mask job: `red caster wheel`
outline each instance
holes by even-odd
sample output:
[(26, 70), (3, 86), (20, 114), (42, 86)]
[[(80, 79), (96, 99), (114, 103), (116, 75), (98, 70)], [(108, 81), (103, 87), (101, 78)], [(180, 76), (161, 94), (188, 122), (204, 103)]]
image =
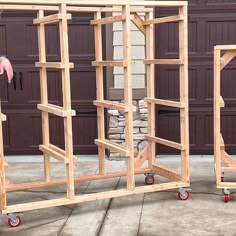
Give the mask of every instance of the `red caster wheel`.
[(145, 183), (148, 185), (152, 185), (155, 181), (155, 177), (153, 176), (147, 176), (149, 177), (145, 177)]
[(184, 192), (187, 194), (183, 195), (179, 192), (178, 191), (178, 196), (179, 200), (187, 200), (188, 199), (190, 195), (189, 191)]
[(8, 225), (11, 227), (18, 227), (21, 223), (22, 221), (20, 216), (16, 216), (16, 218), (17, 219), (13, 220), (10, 218), (8, 218)]
[(229, 202), (230, 198), (229, 194), (224, 194), (224, 202), (227, 203)]
[(221, 177), (221, 182), (224, 182), (224, 177)]

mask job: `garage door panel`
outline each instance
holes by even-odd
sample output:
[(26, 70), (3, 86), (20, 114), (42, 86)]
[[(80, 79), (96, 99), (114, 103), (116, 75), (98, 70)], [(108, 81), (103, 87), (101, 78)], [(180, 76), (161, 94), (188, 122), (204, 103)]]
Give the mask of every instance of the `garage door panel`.
[[(221, 7), (234, 7), (235, 5), (235, 0), (205, 0), (205, 3), (207, 7), (211, 8), (218, 7), (216, 8)], [(226, 6), (224, 5), (227, 4)]]
[[(227, 105), (231, 104), (231, 105), (235, 104), (236, 106), (236, 88), (235, 90), (236, 83), (236, 79), (235, 81), (236, 75), (236, 65), (232, 65), (227, 67), (221, 72), (221, 95), (228, 104)], [(204, 78), (204, 82), (201, 87), (203, 88), (205, 101), (206, 104), (209, 104), (209, 106), (213, 105), (213, 94), (214, 90), (213, 77), (213, 67), (208, 66), (204, 68), (202, 67), (205, 73)]]
[[(213, 56), (213, 47), (218, 44), (235, 44), (236, 22), (236, 18), (235, 14), (230, 13), (220, 14), (206, 12), (206, 13), (199, 12), (195, 12), (191, 14), (191, 10), (190, 10), (188, 26), (189, 52), (190, 60), (195, 58), (202, 57), (201, 60), (212, 60)], [(178, 56), (179, 45), (178, 30), (178, 23), (169, 23), (167, 24), (162, 24), (156, 28), (159, 40), (157, 45), (158, 51), (157, 56), (163, 58), (177, 58)], [(157, 16), (163, 16), (171, 14), (159, 11)]]
[(7, 40), (6, 33), (6, 29), (7, 31), (6, 25), (0, 25), (0, 51), (1, 55), (6, 55), (7, 50), (6, 43), (6, 38)]
[[(162, 138), (179, 143), (180, 143), (180, 128), (179, 123), (180, 125), (179, 117), (179, 113), (175, 114), (162, 114), (158, 115), (158, 126), (163, 128), (157, 132), (157, 137)], [(170, 150), (170, 152), (177, 153), (178, 150), (176, 149), (170, 148), (166, 146), (162, 145), (158, 145), (158, 152), (164, 153), (168, 150)]]
[[(199, 111), (196, 110), (191, 112), (189, 119), (190, 123), (190, 153), (203, 154), (201, 153), (212, 154), (214, 147), (213, 144), (213, 111)], [(232, 152), (236, 149), (236, 110), (223, 110), (221, 116), (221, 131), (225, 141), (227, 151)], [(162, 129), (159, 129), (158, 135), (164, 138), (169, 139), (176, 142), (179, 142), (179, 119), (178, 115), (159, 115), (159, 126), (157, 127), (162, 127)], [(167, 152), (174, 153), (178, 153), (173, 149), (169, 149), (168, 147), (160, 145), (158, 148), (159, 152), (163, 153)]]
[[(189, 23), (188, 27), (189, 31), (189, 86), (190, 118), (190, 153), (213, 153), (213, 59), (213, 50), (215, 45), (220, 44), (236, 44), (236, 14), (235, 16), (236, 5), (235, 1), (228, 0), (222, 1), (213, 0), (195, 1), (191, 0), (189, 6)], [(221, 94), (225, 101), (226, 106), (222, 111), (222, 118), (221, 122), (222, 132), (225, 137), (226, 149), (231, 152), (236, 152), (235, 138), (236, 134), (235, 126), (236, 106), (236, 93), (235, 89), (236, 81), (236, 64), (234, 60), (222, 70), (221, 79)], [(164, 57), (175, 58), (177, 54), (178, 45), (175, 40), (177, 27), (173, 25), (168, 27), (163, 26), (157, 29), (156, 34), (157, 41), (156, 50), (156, 57)], [(157, 96), (161, 95), (165, 99), (176, 99), (178, 84), (174, 84), (169, 90), (170, 78), (178, 79), (178, 73), (170, 66), (166, 66), (156, 71), (156, 86)], [(170, 128), (164, 129), (157, 120), (157, 126), (158, 132), (164, 136), (169, 137), (169, 132), (173, 132)], [(157, 15), (162, 16), (173, 14), (174, 10), (165, 8), (165, 10), (159, 9)], [(160, 148), (160, 151), (167, 152), (173, 150), (166, 148)]]
[(41, 130), (39, 126), (40, 114), (30, 113), (32, 112), (26, 113), (26, 111), (25, 111), (20, 114), (17, 112), (12, 111), (9, 113), (7, 113), (7, 120), (6, 124), (3, 125), (4, 129), (3, 128), (4, 134), (4, 147), (6, 152), (10, 154), (17, 154), (21, 151), (24, 151), (25, 154), (34, 153), (41, 153), (38, 151), (35, 152), (36, 146), (38, 150), (38, 146), (41, 142), (38, 138)]
[(199, 4), (201, 4), (199, 2), (203, 1), (201, 0), (192, 0), (188, 1), (189, 6), (191, 7), (195, 7)]
[(86, 115), (87, 114), (83, 114), (73, 118), (73, 134), (74, 150), (80, 154), (84, 152), (89, 153), (87, 154), (97, 153), (97, 147), (98, 146), (94, 145), (94, 140), (97, 136), (97, 116), (92, 114)]
[[(160, 24), (158, 27), (157, 25), (157, 30), (160, 36), (159, 37), (159, 44), (157, 45), (159, 49), (158, 52), (158, 57), (163, 58), (178, 58), (179, 56), (179, 27), (177, 23), (168, 23), (164, 24)], [(192, 54), (196, 54), (198, 45), (198, 34), (197, 21), (191, 20), (189, 23), (188, 38), (189, 36), (189, 53)], [(165, 42), (166, 39), (170, 39), (167, 43), (163, 43), (161, 42)], [(161, 15), (158, 16), (161, 17)]]
[[(0, 36), (0, 55), (7, 55), (13, 64), (13, 68), (16, 73), (16, 83), (17, 89), (14, 89), (14, 83), (8, 85), (6, 77), (0, 79), (0, 89), (3, 112), (8, 116), (8, 120), (4, 126), (4, 143), (7, 154), (19, 154), (42, 153), (38, 151), (38, 145), (42, 143), (41, 113), (37, 109), (37, 104), (40, 103), (40, 88), (39, 69), (35, 67), (35, 62), (39, 61), (38, 54), (38, 42), (37, 27), (33, 24), (33, 20), (36, 16), (36, 12), (4, 11), (1, 15)], [(94, 60), (94, 31), (89, 19), (93, 14), (85, 14), (81, 13), (80, 16), (88, 18), (77, 24), (69, 20), (69, 38), (70, 60), (75, 64), (75, 68), (71, 70), (72, 108), (77, 110), (91, 113), (91, 117), (84, 118), (79, 129), (77, 127), (74, 136), (74, 147), (75, 153), (85, 154), (88, 153), (97, 153), (97, 147), (91, 140), (97, 136), (96, 123), (96, 108), (92, 103), (96, 96), (95, 75), (95, 70), (91, 65), (91, 61)], [(58, 24), (54, 24), (46, 25), (46, 41), (47, 61), (60, 61), (60, 43), (58, 29)], [(56, 69), (48, 69), (48, 93), (49, 103), (58, 105), (62, 105), (62, 90), (61, 71)], [(59, 146), (63, 145), (64, 139), (63, 121), (55, 117), (50, 120), (50, 134), (52, 143)], [(20, 88), (20, 72), (23, 72), (23, 89)], [(73, 123), (81, 123), (80, 117), (75, 117)], [(79, 132), (84, 133), (82, 138)]]
[(230, 101), (230, 103), (234, 102), (236, 106), (236, 71), (236, 66), (233, 67), (235, 68), (227, 68), (227, 67), (222, 71), (221, 76), (221, 96), (226, 100)]
[(234, 114), (231, 112), (226, 112), (221, 115), (221, 131), (224, 138), (225, 142), (226, 143), (228, 147), (233, 148), (231, 147), (236, 147), (236, 114)]
[(73, 24), (74, 23), (69, 23), (68, 31), (69, 37), (69, 49), (70, 55), (72, 59), (84, 59), (89, 58), (91, 60), (95, 58), (95, 53), (94, 55), (95, 50), (94, 45), (94, 30), (93, 26), (90, 25), (90, 22), (85, 22), (81, 23), (77, 23)]
[[(157, 132), (158, 136), (159, 137), (167, 139), (176, 142), (180, 143), (180, 122), (179, 113), (175, 114), (158, 115), (158, 121), (159, 122), (158, 127), (162, 127), (162, 129), (159, 129), (159, 132)], [(193, 114), (189, 116), (190, 122), (190, 147), (195, 149), (199, 147), (200, 144), (196, 142), (200, 139), (198, 129), (200, 125), (199, 120), (197, 114)], [(163, 153), (167, 152), (174, 153), (178, 154), (178, 150), (170, 148), (166, 146), (160, 145), (158, 145), (158, 152)]]
[[(180, 137), (180, 128), (179, 123), (180, 125), (179, 113), (175, 115), (173, 114), (169, 114), (163, 115), (165, 114), (159, 115), (158, 119), (159, 125), (163, 127), (163, 129), (158, 132), (158, 137), (170, 140), (170, 141), (179, 142), (180, 142), (179, 135)], [(170, 132), (166, 132), (167, 129)]]
[(197, 74), (198, 72), (196, 68), (190, 68), (189, 71), (189, 102), (191, 103), (197, 101), (198, 92), (197, 88), (198, 90), (197, 82), (198, 84), (197, 78), (198, 78)]
[[(86, 102), (92, 103), (96, 98), (96, 77), (95, 73), (94, 68), (90, 67), (87, 67), (87, 69), (80, 70), (82, 69), (76, 67), (76, 68), (71, 71), (71, 89), (72, 99), (72, 103), (78, 103), (78, 104)], [(96, 107), (93, 108), (96, 109)]]
[(206, 45), (205, 49), (206, 53), (213, 53), (213, 49), (215, 45), (228, 44), (235, 44), (236, 26), (236, 17), (231, 15), (230, 15), (226, 18), (225, 14), (223, 18), (222, 16), (219, 18), (213, 17), (213, 19), (206, 20), (206, 30), (205, 41), (206, 39), (205, 45)]
[[(156, 94), (158, 98), (165, 99), (175, 100), (179, 101), (180, 97), (179, 86), (179, 68), (174, 66), (157, 66), (157, 70), (160, 76), (156, 81), (157, 88), (157, 92)], [(198, 78), (201, 76), (197, 74), (201, 72), (197, 70), (196, 65), (195, 67), (191, 66), (189, 70), (189, 96), (190, 102), (194, 102), (198, 100), (202, 89), (196, 85), (198, 85)]]
[[(157, 26), (157, 30), (159, 35), (159, 40), (158, 49), (159, 47), (158, 56), (159, 58), (163, 58), (174, 57), (178, 58), (179, 44), (179, 28), (177, 23), (164, 23), (166, 24), (161, 24)], [(168, 40), (168, 42), (162, 44), (167, 38), (172, 40)], [(158, 16), (161, 17), (161, 15)]]
[(204, 96), (206, 101), (211, 101), (213, 105), (213, 94), (214, 90), (213, 92), (214, 87), (213, 82), (213, 68), (207, 68), (205, 69), (204, 84), (203, 82), (202, 86), (204, 89), (204, 93), (205, 91), (204, 95), (206, 96)]
[(8, 81), (7, 83), (7, 79), (6, 75), (2, 75), (0, 79), (0, 90), (1, 98), (1, 102), (6, 104), (7, 103), (9, 102), (9, 95), (8, 90), (11, 85), (9, 85)]
[(157, 85), (157, 97), (161, 99), (179, 100), (180, 95), (179, 90), (179, 71), (178, 67), (174, 66), (169, 67), (163, 66), (157, 66), (157, 69), (159, 72), (163, 77), (163, 78), (164, 79), (160, 78), (156, 81)]
[(9, 130), (9, 124), (8, 122), (4, 122), (2, 123), (3, 135), (3, 140), (4, 148), (5, 148), (9, 149), (10, 145), (10, 133), (8, 132)]

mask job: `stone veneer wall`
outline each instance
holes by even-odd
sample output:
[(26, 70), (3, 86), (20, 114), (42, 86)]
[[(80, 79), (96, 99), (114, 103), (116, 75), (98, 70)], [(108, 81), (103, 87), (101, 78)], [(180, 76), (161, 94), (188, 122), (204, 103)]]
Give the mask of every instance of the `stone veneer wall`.
[[(138, 150), (139, 151), (143, 149), (147, 144), (147, 142), (145, 139), (145, 134), (147, 134), (147, 105), (145, 101), (144, 100), (140, 100), (138, 101), (133, 101), (134, 108), (133, 115), (134, 119), (133, 126), (134, 130), (133, 131), (134, 144), (134, 148)], [(109, 117), (109, 125), (108, 136), (111, 141), (121, 144), (125, 144), (125, 121), (124, 114), (116, 110), (110, 110), (108, 111)], [(121, 159), (121, 156), (117, 153), (112, 152), (108, 154), (108, 158), (111, 160), (117, 160)]]

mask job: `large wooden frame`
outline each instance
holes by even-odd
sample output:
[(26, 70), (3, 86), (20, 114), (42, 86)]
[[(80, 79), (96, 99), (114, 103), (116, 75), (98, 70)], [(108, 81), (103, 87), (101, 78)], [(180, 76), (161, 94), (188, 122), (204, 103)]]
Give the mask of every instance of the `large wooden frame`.
[[(236, 162), (225, 150), (224, 140), (221, 131), (221, 123), (220, 125), (221, 117), (221, 108), (225, 106), (224, 101), (220, 93), (221, 72), (228, 63), (236, 57), (236, 45), (219, 45), (214, 47), (214, 148), (215, 168), (217, 188), (222, 188), (225, 195), (228, 196), (230, 188), (236, 188), (236, 182), (225, 182), (223, 175), (225, 173), (236, 172)], [(228, 197), (224, 199), (227, 202)]]
[[(6, 183), (5, 174), (5, 164), (3, 152), (1, 121), (0, 125), (0, 136), (1, 156), (0, 160), (1, 176), (0, 180), (1, 200), (1, 212), (4, 214), (76, 203), (148, 192), (160, 191), (168, 189), (181, 188), (180, 193), (184, 193), (183, 188), (189, 186), (189, 146), (188, 113), (188, 56), (187, 33), (187, 1), (144, 1), (140, 2), (124, 1), (111, 1), (105, 0), (99, 1), (39, 0), (36, 5), (34, 1), (28, 1), (27, 5), (22, 0), (6, 0), (0, 2), (0, 9), (9, 10), (36, 10), (39, 16), (34, 21), (38, 28), (39, 56), (39, 61), (35, 66), (40, 68), (41, 102), (38, 107), (42, 112), (43, 143), (40, 148), (44, 155), (44, 181), (19, 184)], [(69, 62), (67, 21), (72, 16), (67, 12), (80, 11), (94, 12), (94, 18), (91, 22), (95, 29), (95, 39), (96, 59), (92, 63), (96, 68), (97, 100), (93, 102), (97, 106), (98, 122), (98, 139), (95, 141), (99, 148), (99, 174), (79, 177), (74, 176), (74, 164), (71, 117), (75, 113), (71, 109), (70, 78), (70, 70), (74, 64)], [(148, 145), (135, 159), (133, 145), (133, 110), (132, 99), (131, 42), (130, 28), (131, 20), (146, 37), (146, 54), (147, 84), (148, 122)], [(180, 101), (168, 101), (155, 98), (154, 87), (154, 64), (169, 64), (180, 65)], [(166, 22), (179, 22), (179, 59), (154, 59), (154, 25)], [(155, 136), (155, 105), (162, 105), (180, 108), (180, 123), (181, 143), (166, 140)], [(7, 206), (6, 192), (50, 186), (60, 185), (65, 183), (67, 187), (67, 196), (63, 198)], [(124, 57), (122, 61), (104, 61), (102, 53), (102, 24), (122, 21), (123, 33), (123, 53)], [(107, 66), (120, 66), (124, 68), (124, 103), (115, 103), (111, 101), (104, 100), (103, 68)], [(126, 128), (126, 145), (122, 146), (107, 140), (105, 136), (104, 110), (111, 108), (124, 112)], [(74, 186), (75, 182), (80, 182), (111, 178), (122, 176), (127, 176), (127, 188), (125, 189), (75, 196)], [(61, 53), (61, 62), (47, 62), (45, 46), (45, 24), (59, 22)], [(156, 163), (155, 156), (156, 152), (155, 147), (156, 142), (165, 145), (181, 150), (181, 173), (178, 173)], [(47, 68), (61, 68), (63, 89), (63, 108), (48, 103), (47, 84)], [(65, 151), (49, 143), (49, 113), (62, 117), (64, 121)], [(105, 149), (116, 151), (127, 158), (127, 170), (118, 172), (107, 173), (105, 166)], [(139, 187), (135, 187), (135, 174), (154, 173), (166, 178), (172, 182)], [(51, 179), (50, 168), (50, 156), (66, 164), (66, 179)], [(178, 7), (180, 13), (176, 16), (166, 17), (154, 19), (152, 6)], [(118, 11), (121, 15), (102, 18), (101, 13)], [(55, 11), (56, 15), (44, 16), (44, 11)], [(144, 160), (148, 160), (148, 168), (142, 168)], [(140, 18), (139, 13), (145, 13), (145, 19)], [(115, 4), (119, 8), (112, 8)]]

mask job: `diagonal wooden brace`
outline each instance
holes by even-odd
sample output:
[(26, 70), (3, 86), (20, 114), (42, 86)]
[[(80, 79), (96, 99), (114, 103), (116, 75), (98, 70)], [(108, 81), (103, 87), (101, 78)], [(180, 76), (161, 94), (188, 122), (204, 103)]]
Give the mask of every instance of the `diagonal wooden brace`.
[(235, 56), (236, 58), (236, 50), (232, 50), (234, 51), (228, 51), (221, 57), (221, 61), (220, 68), (222, 70)]
[(236, 160), (232, 159), (231, 157), (228, 153), (223, 150), (221, 150), (221, 159), (227, 166), (232, 167), (236, 167)]
[(145, 147), (140, 153), (137, 158), (134, 165), (135, 169), (137, 169), (141, 167), (145, 161), (146, 159), (147, 161), (148, 154), (147, 156), (148, 152), (148, 147)]
[(132, 13), (134, 17), (132, 20), (132, 21), (143, 34), (146, 35), (146, 28), (143, 24), (143, 19), (137, 14), (139, 13)]

